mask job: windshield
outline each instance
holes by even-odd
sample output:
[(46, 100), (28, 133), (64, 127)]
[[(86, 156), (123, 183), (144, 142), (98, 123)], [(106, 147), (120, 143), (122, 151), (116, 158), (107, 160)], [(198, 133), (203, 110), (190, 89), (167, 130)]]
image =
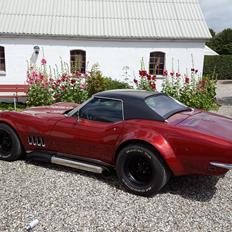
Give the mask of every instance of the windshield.
[(148, 97), (145, 101), (148, 106), (154, 111), (164, 118), (166, 119), (172, 115), (179, 112), (187, 110), (191, 110), (192, 109), (188, 107), (176, 100), (166, 95), (161, 94), (159, 95), (154, 95), (150, 97)]

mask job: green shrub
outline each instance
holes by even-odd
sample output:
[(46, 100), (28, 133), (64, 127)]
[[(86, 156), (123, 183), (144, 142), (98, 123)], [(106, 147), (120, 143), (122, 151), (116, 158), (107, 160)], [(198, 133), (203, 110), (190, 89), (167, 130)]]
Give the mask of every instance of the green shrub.
[(119, 81), (118, 80), (114, 80), (110, 78), (106, 77), (104, 78), (105, 86), (105, 90), (118, 89), (130, 89), (132, 88), (128, 83)]
[(87, 87), (88, 95), (90, 98), (93, 94), (106, 90), (106, 86), (105, 79), (103, 75), (99, 69), (98, 71), (98, 67), (97, 65), (93, 66), (93, 67), (87, 80)]
[(88, 96), (90, 97), (94, 94), (102, 91), (116, 89), (128, 89), (132, 88), (128, 83), (119, 81), (118, 80), (114, 80), (108, 77), (104, 77), (100, 70), (99, 70), (97, 65), (94, 65), (88, 77), (87, 82), (87, 86)]
[(34, 106), (49, 105), (53, 103), (53, 101), (50, 91), (49, 93), (49, 89), (44, 87), (43, 85), (39, 84), (31, 84), (28, 92), (27, 103), (28, 106)]
[(217, 78), (219, 80), (232, 79), (232, 73), (231, 69), (232, 65), (232, 55), (223, 55), (221, 56), (205, 56), (204, 67), (204, 75), (212, 77), (213, 79)]

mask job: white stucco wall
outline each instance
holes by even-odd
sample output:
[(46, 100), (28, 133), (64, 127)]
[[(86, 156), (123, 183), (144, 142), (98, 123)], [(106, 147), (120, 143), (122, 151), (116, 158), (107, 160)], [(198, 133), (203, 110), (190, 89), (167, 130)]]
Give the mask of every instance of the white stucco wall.
[[(150, 52), (155, 51), (161, 51), (166, 53), (166, 66), (167, 70), (171, 71), (173, 63), (175, 73), (178, 69), (178, 59), (179, 61), (180, 73), (185, 74), (187, 69), (188, 75), (192, 66), (192, 62), (191, 53), (193, 56), (195, 68), (199, 70), (199, 74), (201, 74), (203, 68), (204, 50), (204, 42), (188, 42), (180, 41), (160, 42), (156, 41), (152, 42), (133, 42), (123, 41), (119, 42), (113, 41), (90, 41), (68, 40), (41, 39), (5, 38), (0, 38), (0, 46), (5, 46), (6, 71), (5, 75), (0, 75), (0, 84), (26, 83), (27, 62), (33, 54), (33, 48), (36, 44), (41, 48), (37, 63), (39, 63), (42, 58), (42, 50), (44, 51), (45, 57), (49, 65), (53, 67), (57, 64), (60, 64), (60, 57), (64, 61), (69, 63), (70, 57), (70, 50), (75, 49), (81, 49), (86, 51), (87, 70), (90, 69), (93, 64), (98, 63), (103, 74), (112, 78), (122, 80), (124, 77), (123, 67), (128, 66), (129, 68), (128, 76), (133, 82), (134, 77), (138, 77), (138, 72), (140, 68), (142, 57), (144, 60), (145, 65), (148, 70), (149, 58)], [(158, 82), (159, 90), (162, 82), (159, 79)]]

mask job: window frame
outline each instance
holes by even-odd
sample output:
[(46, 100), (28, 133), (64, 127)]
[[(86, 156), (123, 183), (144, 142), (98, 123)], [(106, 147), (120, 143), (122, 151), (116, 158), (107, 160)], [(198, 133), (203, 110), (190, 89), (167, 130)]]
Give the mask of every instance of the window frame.
[[(152, 51), (154, 52), (150, 52), (149, 61), (149, 73), (153, 75), (155, 75), (159, 77), (163, 77), (163, 72), (165, 68), (166, 58), (166, 53), (162, 51)], [(155, 74), (154, 72), (154, 68), (151, 68), (151, 65), (155, 65), (155, 62), (151, 62), (152, 57), (154, 59), (158, 57), (160, 58), (162, 54), (163, 61), (162, 66), (163, 64), (163, 69), (161, 73), (157, 73), (157, 69)], [(152, 72), (150, 71), (153, 70)], [(157, 67), (159, 67), (158, 65)]]
[(2, 58), (0, 55), (0, 60), (3, 60), (4, 61), (3, 64), (4, 69), (1, 69), (1, 64), (0, 67), (0, 75), (3, 74), (7, 73), (6, 72), (6, 62), (5, 51), (5, 47), (4, 46), (0, 46), (0, 51), (2, 48), (3, 54)]
[[(102, 99), (106, 100), (117, 101), (121, 102), (122, 110), (122, 120), (114, 122), (106, 122), (94, 120), (88, 120), (90, 121), (102, 123), (117, 123), (125, 120), (124, 109), (124, 103), (122, 99), (113, 98), (103, 97), (98, 96), (94, 96), (92, 97), (88, 100), (88, 101), (83, 104), (77, 109), (74, 111), (72, 111), (71, 116), (75, 116), (75, 114), (78, 118), (78, 120), (83, 119), (80, 116), (80, 112), (82, 108), (83, 108), (90, 102), (94, 99)], [(89, 119), (84, 119), (87, 120)]]
[[(86, 71), (86, 51), (81, 49), (73, 49), (71, 50), (70, 51), (70, 70), (71, 72), (76, 71), (80, 71), (80, 73), (85, 73)], [(75, 55), (81, 55), (82, 57), (81, 65), (80, 70), (72, 70), (72, 63), (74, 62), (75, 64), (75, 60), (73, 62), (72, 58), (73, 57), (77, 56)], [(79, 52), (79, 54), (71, 54), (74, 52)], [(84, 60), (83, 58), (84, 56)]]

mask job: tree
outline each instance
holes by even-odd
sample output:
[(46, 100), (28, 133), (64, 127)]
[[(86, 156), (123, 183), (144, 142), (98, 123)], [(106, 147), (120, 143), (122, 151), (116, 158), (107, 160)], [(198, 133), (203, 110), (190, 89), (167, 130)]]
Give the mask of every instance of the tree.
[(207, 45), (219, 54), (222, 55), (232, 55), (232, 29), (226, 29), (221, 32), (217, 34), (215, 34), (214, 37), (212, 33), (215, 31), (211, 30), (210, 31), (213, 37), (212, 38), (207, 44)]

